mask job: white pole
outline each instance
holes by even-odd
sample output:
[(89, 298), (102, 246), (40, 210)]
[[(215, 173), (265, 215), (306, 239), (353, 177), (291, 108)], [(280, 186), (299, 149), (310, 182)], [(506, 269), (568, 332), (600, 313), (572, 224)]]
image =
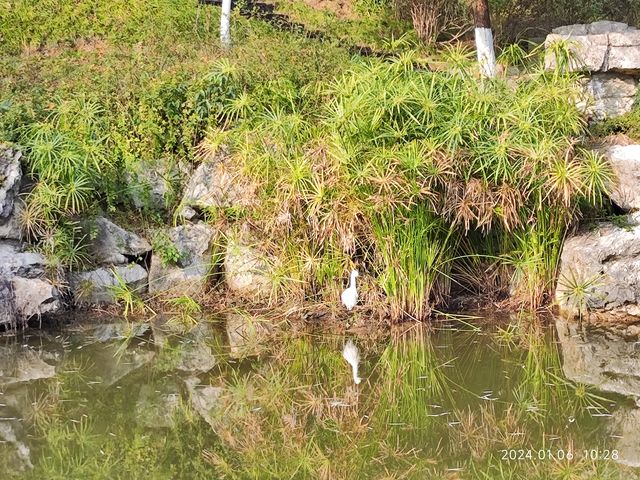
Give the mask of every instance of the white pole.
[(230, 20), (231, 12), (231, 0), (222, 0), (221, 22), (220, 27), (220, 39), (222, 44), (224, 48), (231, 48)]
[(481, 72), (484, 76), (491, 78), (496, 76), (496, 60), (492, 32), (491, 28), (481, 27), (475, 27), (475, 40), (477, 52), (477, 58), (480, 66)]

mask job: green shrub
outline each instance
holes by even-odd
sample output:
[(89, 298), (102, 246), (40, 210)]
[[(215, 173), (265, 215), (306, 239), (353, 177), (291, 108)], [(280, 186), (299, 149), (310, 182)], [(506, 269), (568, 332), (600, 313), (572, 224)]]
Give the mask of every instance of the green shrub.
[[(418, 69), (420, 57), (410, 51), (389, 62), (367, 61), (319, 89), (321, 108), (311, 92), (285, 109), (256, 104), (255, 115), (244, 120), (232, 136), (239, 160), (260, 185), (262, 208), (255, 216), (274, 240), (273, 250), (284, 252), (292, 262), (290, 277), (297, 285), (316, 285), (316, 293), (334, 292), (335, 276), (341, 276), (355, 261), (377, 277), (396, 316), (405, 313), (422, 318), (449, 296), (451, 264), (458, 255), (484, 255), (482, 244), (456, 248), (460, 238), (474, 231), (508, 239), (495, 255), (518, 259), (520, 273), (515, 280), (536, 286), (527, 301), (533, 307), (541, 303), (551, 288), (564, 230), (573, 219), (582, 200), (597, 204), (608, 187), (612, 172), (603, 160), (576, 149), (574, 139), (585, 133), (585, 122), (571, 100), (578, 94), (574, 77), (567, 73), (535, 70), (515, 83), (478, 81), (469, 54), (453, 49), (446, 59), (453, 68), (441, 73)], [(297, 256), (290, 253), (299, 244)]]

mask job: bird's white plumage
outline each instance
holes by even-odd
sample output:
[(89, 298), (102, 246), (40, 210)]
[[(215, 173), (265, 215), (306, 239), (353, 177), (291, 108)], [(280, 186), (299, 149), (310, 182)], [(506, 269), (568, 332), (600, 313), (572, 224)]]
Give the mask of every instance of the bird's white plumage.
[(352, 270), (351, 274), (349, 287), (342, 292), (341, 296), (341, 300), (343, 304), (349, 311), (356, 306), (358, 299), (358, 294), (356, 286), (356, 279), (359, 275), (357, 270)]
[(358, 375), (358, 368), (360, 360), (359, 350), (352, 340), (348, 340), (345, 345), (343, 351), (343, 356), (346, 361), (350, 364), (352, 368), (353, 378), (355, 383), (358, 384), (361, 382), (361, 378)]

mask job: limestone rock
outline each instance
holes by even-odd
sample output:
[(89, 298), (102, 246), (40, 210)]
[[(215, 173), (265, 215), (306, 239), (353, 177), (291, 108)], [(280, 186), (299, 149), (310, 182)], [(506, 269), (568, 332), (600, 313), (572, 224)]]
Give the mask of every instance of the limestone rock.
[(175, 168), (162, 159), (154, 162), (144, 161), (140, 161), (138, 170), (128, 175), (129, 186), (129, 190), (134, 206), (139, 209), (147, 208), (158, 211), (166, 211), (175, 195), (174, 187), (180, 174), (179, 170)]
[(179, 353), (176, 368), (181, 371), (205, 373), (211, 370), (217, 363), (211, 344), (212, 334), (208, 324), (204, 323), (199, 323), (181, 339), (179, 345), (176, 347)]
[(180, 215), (187, 219), (192, 219), (198, 212), (211, 207), (221, 208), (232, 207), (246, 207), (252, 205), (255, 201), (255, 186), (240, 175), (232, 160), (224, 148), (210, 160), (199, 165), (189, 180), (185, 189), (181, 203)]
[(147, 323), (138, 323), (118, 322), (99, 325), (94, 330), (92, 336), (95, 341), (101, 343), (105, 343), (143, 336), (150, 328)]
[[(574, 70), (586, 70), (592, 72), (603, 72), (640, 73), (640, 31), (623, 23), (606, 21), (600, 21), (587, 25), (581, 24), (565, 26), (556, 28), (547, 37), (545, 43), (547, 50), (553, 42), (560, 40), (569, 40), (570, 47), (580, 60), (573, 65)], [(556, 60), (552, 53), (548, 52), (545, 62), (547, 68), (555, 68)]]
[(0, 221), (0, 239), (13, 240), (21, 240), (22, 236), (21, 226), (19, 220), (20, 215), (24, 208), (24, 202), (19, 198), (15, 198), (13, 206), (13, 213), (4, 222)]
[(603, 73), (594, 74), (586, 83), (586, 91), (593, 101), (588, 110), (588, 113), (597, 120), (619, 116), (629, 112), (634, 104), (638, 87), (638, 80), (634, 77), (626, 75)]
[(45, 274), (46, 259), (41, 254), (32, 252), (24, 251), (23, 246), (15, 242), (0, 242), (0, 276), (5, 275), (14, 275), (29, 278), (36, 278), (41, 277)]
[(16, 311), (25, 319), (59, 311), (62, 307), (59, 293), (55, 287), (48, 281), (40, 279), (34, 279), (18, 277), (17, 276), (12, 278), (15, 307)]
[(213, 228), (203, 223), (187, 224), (173, 228), (167, 231), (167, 236), (176, 248), (181, 257), (176, 264), (164, 264), (160, 252), (154, 252), (152, 256), (151, 267), (149, 274), (149, 293), (175, 291), (181, 294), (192, 294), (201, 292), (206, 284), (208, 274), (212, 266), (211, 243), (215, 233)]
[(0, 224), (5, 222), (9, 218), (13, 211), (14, 201), (19, 192), (22, 175), (22, 172), (20, 164), (21, 154), (20, 152), (6, 146), (0, 145)]
[(614, 190), (610, 195), (611, 200), (619, 207), (626, 211), (632, 211), (640, 209), (640, 190), (638, 187), (640, 184), (640, 144), (633, 144), (631, 145), (615, 145), (601, 149), (600, 152), (607, 158), (615, 173), (617, 178), (617, 182)]
[(58, 311), (62, 306), (59, 293), (55, 287), (45, 278), (45, 260), (42, 255), (31, 252), (24, 252), (20, 244), (13, 242), (0, 242), (0, 325), (8, 325), (13, 328), (19, 319), (23, 321), (35, 316)]
[(77, 304), (82, 305), (103, 305), (112, 304), (116, 302), (113, 291), (113, 288), (119, 285), (118, 277), (131, 289), (138, 293), (145, 293), (147, 288), (148, 273), (142, 266), (133, 263), (128, 265), (117, 265), (111, 268), (99, 268), (95, 270), (75, 273), (70, 276), (70, 286)]
[[(603, 222), (595, 230), (582, 232), (566, 240), (562, 251), (556, 298), (562, 312), (570, 316), (578, 314), (583, 307), (602, 313), (640, 316), (640, 264), (638, 260), (640, 253), (640, 226), (633, 226), (627, 229)], [(585, 295), (575, 293), (575, 288), (571, 285), (581, 285), (588, 290)]]
[(151, 251), (151, 245), (144, 239), (133, 233), (127, 231), (104, 217), (98, 217), (90, 225), (88, 221), (85, 227), (90, 232), (90, 236), (93, 240), (91, 246), (94, 263), (105, 265), (111, 265), (126, 264), (136, 259), (142, 257)]
[(233, 233), (228, 235), (224, 261), (224, 272), (226, 284), (229, 290), (248, 299), (261, 299), (268, 298), (271, 292), (272, 283), (269, 274), (270, 270), (266, 255), (255, 246), (257, 242), (251, 240), (246, 234)]

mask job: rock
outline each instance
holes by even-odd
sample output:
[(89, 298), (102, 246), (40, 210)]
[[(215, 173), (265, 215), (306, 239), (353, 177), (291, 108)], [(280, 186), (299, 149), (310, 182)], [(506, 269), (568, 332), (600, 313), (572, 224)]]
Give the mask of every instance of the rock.
[(254, 246), (257, 242), (251, 242), (247, 234), (232, 233), (228, 235), (224, 261), (224, 272), (226, 284), (229, 290), (248, 299), (258, 300), (267, 298), (271, 295), (272, 283), (269, 274), (270, 270), (267, 260), (267, 256)]
[(152, 256), (151, 267), (149, 274), (149, 293), (154, 293), (174, 291), (182, 295), (192, 295), (201, 292), (205, 287), (208, 275), (212, 265), (211, 243), (215, 233), (214, 229), (203, 223), (178, 226), (167, 231), (167, 236), (179, 253), (180, 258), (175, 265), (164, 264), (160, 253), (155, 250)]
[(594, 119), (599, 120), (622, 115), (630, 111), (635, 101), (638, 84), (638, 80), (632, 76), (617, 74), (600, 73), (598, 74), (593, 74), (586, 84), (586, 92), (593, 100), (593, 104), (588, 107), (587, 111)]
[(136, 405), (136, 421), (141, 425), (148, 428), (173, 428), (175, 425), (175, 414), (178, 410), (180, 406), (180, 396), (177, 386), (173, 382), (161, 385), (144, 385), (141, 387)]
[(132, 290), (139, 294), (146, 292), (147, 288), (148, 272), (141, 266), (133, 263), (128, 265), (117, 265), (111, 268), (99, 268), (95, 270), (70, 274), (70, 286), (77, 304), (82, 305), (104, 305), (116, 303), (116, 299), (114, 295), (113, 288), (119, 285), (118, 277)]
[(258, 355), (262, 350), (265, 340), (271, 332), (270, 324), (265, 320), (261, 318), (239, 313), (232, 313), (227, 315), (226, 320), (226, 329), (229, 347), (229, 356), (233, 358), (243, 358), (247, 356)]
[[(561, 256), (561, 262), (556, 293), (556, 300), (562, 313), (569, 316), (577, 315), (582, 306), (592, 311), (614, 315), (618, 314), (640, 316), (640, 264), (638, 260), (640, 253), (640, 226), (632, 226), (627, 229), (602, 222), (596, 229), (579, 233), (565, 241)], [(581, 289), (586, 289), (585, 295), (575, 291)]]
[(174, 187), (180, 172), (163, 160), (153, 162), (143, 161), (138, 163), (138, 170), (134, 173), (128, 175), (129, 186), (129, 190), (134, 206), (139, 209), (147, 208), (152, 210), (161, 211), (167, 211), (175, 194)]
[(189, 393), (191, 403), (194, 408), (209, 425), (216, 430), (216, 420), (220, 404), (219, 400), (224, 391), (224, 388), (201, 384), (199, 377), (191, 377), (185, 380), (185, 384)]
[(59, 291), (45, 278), (45, 258), (40, 254), (22, 251), (22, 246), (18, 243), (6, 241), (0, 243), (0, 325), (7, 325), (11, 328), (15, 328), (18, 320), (26, 320), (32, 317), (55, 312), (62, 308)]
[(26, 278), (37, 278), (42, 277), (45, 273), (46, 259), (40, 254), (23, 250), (21, 245), (15, 242), (0, 242), (0, 276), (18, 276)]
[(24, 472), (33, 468), (30, 458), (30, 450), (25, 439), (26, 437), (22, 426), (18, 420), (12, 420), (2, 419), (0, 422), (0, 466), (4, 474), (10, 477), (20, 472)]
[(19, 219), (20, 215), (24, 208), (24, 202), (19, 198), (14, 199), (13, 212), (10, 216), (4, 223), (0, 222), (0, 239), (13, 240), (22, 240), (22, 231)]
[(556, 328), (562, 351), (564, 373), (569, 380), (594, 386), (600, 390), (635, 397), (640, 397), (640, 353), (637, 348), (636, 342), (628, 341), (611, 331), (591, 328), (580, 328), (577, 322), (568, 321), (558, 318), (556, 322)]
[(21, 165), (20, 167), (21, 152), (8, 147), (5, 145), (0, 145), (0, 224), (5, 223), (13, 212), (14, 200), (19, 193), (22, 175)]
[(30, 347), (25, 347), (20, 349), (8, 348), (0, 348), (0, 385), (2, 387), (16, 383), (27, 382), (40, 379), (52, 378), (55, 374), (56, 370), (54, 366), (44, 361), (40, 352)]
[[(548, 51), (553, 42), (568, 40), (570, 48), (579, 60), (572, 65), (573, 70), (586, 70), (592, 72), (640, 73), (640, 31), (623, 23), (605, 21), (601, 21), (586, 25), (579, 24), (556, 28), (546, 37), (545, 44)], [(556, 68), (556, 59), (549, 50), (545, 59), (546, 68)]]
[(105, 265), (117, 264), (126, 264), (137, 259), (142, 258), (152, 250), (151, 245), (144, 239), (135, 234), (125, 230), (104, 217), (97, 217), (93, 223), (89, 224), (85, 224), (85, 229), (89, 230), (89, 237), (93, 239), (91, 247), (94, 263)]
[(255, 187), (245, 178), (240, 175), (235, 163), (224, 148), (210, 160), (199, 165), (187, 183), (180, 205), (179, 215), (191, 220), (197, 213), (212, 207), (218, 208), (237, 207), (247, 207), (255, 203)]
[(640, 189), (637, 188), (640, 183), (640, 144), (633, 144), (631, 145), (615, 145), (598, 150), (607, 158), (615, 173), (617, 178), (617, 182), (614, 189), (610, 195), (611, 200), (619, 207), (626, 211), (632, 211), (640, 209)]
[(613, 71), (627, 73), (633, 73), (637, 74), (640, 70), (640, 31), (635, 30), (616, 33), (612, 33), (608, 34), (610, 47), (606, 67), (607, 71)]
[(62, 307), (58, 290), (49, 282), (44, 280), (18, 277), (17, 276), (12, 279), (15, 310), (25, 319), (59, 311)]

